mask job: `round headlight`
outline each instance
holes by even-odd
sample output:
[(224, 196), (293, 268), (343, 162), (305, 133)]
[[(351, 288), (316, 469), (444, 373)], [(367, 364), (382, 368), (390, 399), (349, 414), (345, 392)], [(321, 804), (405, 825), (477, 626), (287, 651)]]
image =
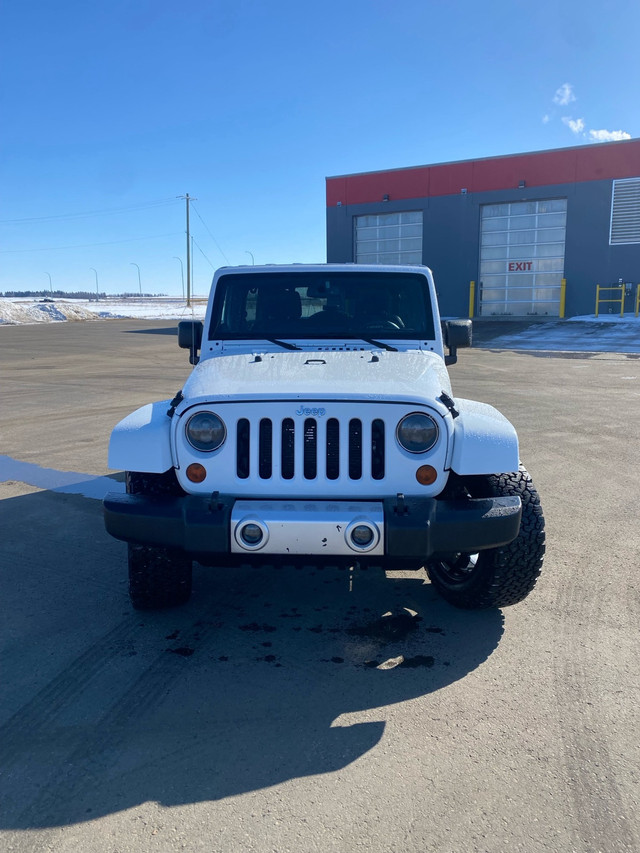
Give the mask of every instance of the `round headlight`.
[(224, 443), (226, 436), (226, 429), (224, 423), (216, 414), (208, 412), (199, 412), (191, 417), (187, 423), (185, 428), (187, 440), (197, 450), (208, 452), (216, 450)]
[(423, 453), (431, 449), (436, 443), (438, 436), (438, 428), (436, 422), (428, 415), (421, 413), (412, 413), (403, 418), (398, 424), (396, 432), (398, 442), (404, 449), (411, 453)]

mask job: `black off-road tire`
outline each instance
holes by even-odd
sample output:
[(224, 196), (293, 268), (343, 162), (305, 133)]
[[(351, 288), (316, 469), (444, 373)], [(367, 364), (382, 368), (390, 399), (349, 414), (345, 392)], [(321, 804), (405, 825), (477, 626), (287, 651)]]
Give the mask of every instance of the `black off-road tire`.
[[(133, 607), (137, 610), (151, 610), (172, 607), (185, 604), (191, 596), (192, 580), (192, 559), (179, 549), (143, 545), (128, 543), (129, 593)], [(135, 472), (126, 472), (126, 489), (128, 494), (141, 494), (153, 496), (176, 496), (184, 493), (177, 481), (173, 469), (163, 474), (154, 474)]]
[(466, 609), (498, 608), (515, 604), (523, 600), (533, 590), (542, 567), (545, 548), (544, 518), (538, 494), (527, 471), (521, 465), (518, 472), (462, 479), (461, 483), (471, 498), (520, 496), (522, 504), (522, 518), (518, 536), (509, 544), (498, 548), (480, 551), (477, 555), (454, 554), (444, 559), (433, 560), (426, 567), (429, 578), (443, 598), (458, 607)]

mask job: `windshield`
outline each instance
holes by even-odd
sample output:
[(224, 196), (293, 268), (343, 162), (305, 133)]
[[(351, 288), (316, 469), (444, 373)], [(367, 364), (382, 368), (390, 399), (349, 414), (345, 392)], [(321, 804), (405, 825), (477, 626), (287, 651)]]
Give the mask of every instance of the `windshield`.
[(335, 272), (313, 271), (309, 272), (240, 273), (221, 276), (217, 285), (209, 335), (210, 339), (291, 338), (302, 340), (324, 338), (336, 339), (352, 338), (415, 339), (434, 340), (434, 328), (427, 278), (419, 273), (360, 272), (342, 271)]

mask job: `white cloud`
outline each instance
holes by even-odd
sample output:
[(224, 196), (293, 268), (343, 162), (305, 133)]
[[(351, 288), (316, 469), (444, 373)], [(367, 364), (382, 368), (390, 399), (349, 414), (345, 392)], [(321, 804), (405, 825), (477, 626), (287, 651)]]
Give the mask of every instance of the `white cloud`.
[(570, 83), (565, 83), (560, 87), (558, 88), (554, 96), (553, 101), (556, 105), (565, 106), (576, 100), (576, 98), (573, 92), (573, 87)]
[(631, 139), (631, 135), (623, 130), (609, 131), (604, 129), (602, 130), (589, 130), (588, 132), (590, 141), (598, 142), (617, 141)]
[[(604, 129), (594, 130), (590, 129), (586, 129), (584, 118), (573, 119), (571, 116), (562, 116), (561, 120), (571, 131), (574, 135), (581, 136), (591, 142), (606, 142), (626, 140), (632, 138), (628, 132), (621, 130), (615, 130), (611, 131)], [(565, 106), (577, 100), (573, 90), (573, 85), (569, 83), (564, 83), (557, 89), (553, 99), (554, 103), (561, 106)], [(546, 113), (542, 118), (542, 124), (548, 124), (551, 120), (552, 116)]]
[(576, 120), (574, 120), (569, 117), (562, 117), (562, 122), (569, 127), (574, 134), (579, 134), (583, 132), (585, 128), (585, 124), (584, 119), (580, 118)]

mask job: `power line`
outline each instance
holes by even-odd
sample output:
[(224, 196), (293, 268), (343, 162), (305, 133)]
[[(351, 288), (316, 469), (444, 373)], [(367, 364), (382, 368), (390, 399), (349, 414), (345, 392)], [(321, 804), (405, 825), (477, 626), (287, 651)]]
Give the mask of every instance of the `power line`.
[(228, 259), (222, 250), (216, 239), (202, 218), (200, 214), (195, 205), (192, 205), (193, 209), (212, 239), (221, 254), (225, 260), (227, 264), (231, 264)]
[(192, 237), (194, 243), (197, 248), (213, 269), (215, 269), (214, 265), (207, 256), (194, 238)]
[(0, 250), (0, 254), (22, 253), (33, 252), (50, 251), (66, 249), (72, 249), (106, 245), (110, 245), (156, 239), (180, 235), (183, 232), (172, 232), (168, 234), (154, 235), (143, 237), (114, 241), (97, 242), (95, 243), (70, 245), (65, 246), (47, 247), (36, 249)]
[(63, 214), (47, 216), (0, 220), (0, 224), (17, 223), (42, 222), (55, 220), (72, 219), (102, 215), (106, 215), (129, 212), (148, 209), (177, 203), (176, 199), (171, 198), (147, 203), (119, 208), (113, 208), (77, 213)]

